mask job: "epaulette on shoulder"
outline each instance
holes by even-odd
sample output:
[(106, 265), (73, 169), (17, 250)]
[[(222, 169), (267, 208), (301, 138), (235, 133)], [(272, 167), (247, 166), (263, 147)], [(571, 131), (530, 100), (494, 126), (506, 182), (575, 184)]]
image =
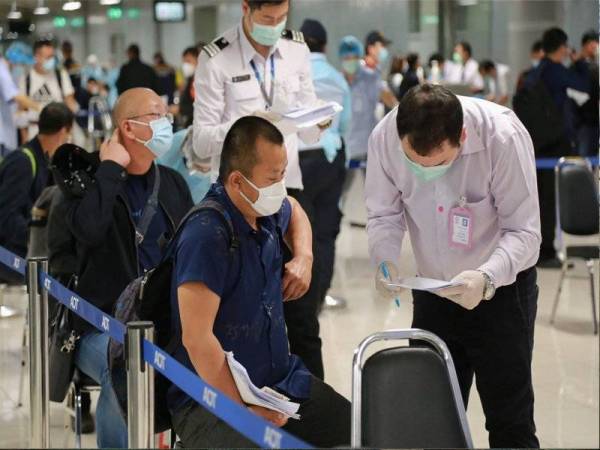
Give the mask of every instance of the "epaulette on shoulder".
[(294, 30), (287, 29), (285, 30), (284, 30), (282, 34), (282, 38), (294, 41), (300, 43), (304, 44), (305, 42), (304, 36), (302, 32)]
[(229, 45), (229, 41), (224, 37), (220, 37), (203, 47), (203, 50), (207, 53), (210, 58), (212, 58)]

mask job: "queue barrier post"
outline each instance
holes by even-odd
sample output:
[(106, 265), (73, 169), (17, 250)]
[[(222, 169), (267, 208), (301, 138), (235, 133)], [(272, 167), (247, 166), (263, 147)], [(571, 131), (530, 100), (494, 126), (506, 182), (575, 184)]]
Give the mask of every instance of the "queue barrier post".
[(27, 282), (29, 305), (29, 364), (30, 386), (30, 446), (34, 448), (49, 448), (49, 391), (48, 350), (48, 293), (44, 286), (40, 286), (40, 274), (48, 272), (48, 259), (43, 257), (35, 257), (27, 259)]
[(154, 369), (143, 360), (143, 340), (154, 342), (154, 324), (148, 321), (127, 322), (125, 345), (125, 351), (127, 374), (128, 446), (130, 448), (141, 448), (145, 449), (154, 448)]

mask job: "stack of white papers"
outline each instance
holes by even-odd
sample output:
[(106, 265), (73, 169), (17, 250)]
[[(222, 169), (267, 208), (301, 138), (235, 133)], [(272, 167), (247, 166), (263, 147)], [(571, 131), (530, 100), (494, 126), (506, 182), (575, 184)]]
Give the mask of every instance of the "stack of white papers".
[(281, 114), (281, 120), (274, 123), (285, 136), (301, 131), (327, 121), (343, 110), (342, 106), (335, 102), (328, 102), (326, 103), (321, 103), (317, 106), (305, 108), (294, 109)]
[(259, 388), (253, 384), (245, 368), (237, 361), (236, 361), (232, 352), (226, 352), (227, 361), (240, 395), (243, 401), (248, 404), (260, 406), (283, 414), (287, 417), (300, 420), (300, 416), (297, 414), (300, 404), (293, 402), (287, 397), (267, 387)]
[(439, 280), (421, 277), (410, 277), (408, 278), (400, 279), (394, 282), (386, 282), (387, 285), (391, 287), (397, 287), (416, 290), (426, 291), (435, 293), (435, 292), (445, 288), (451, 287), (460, 286), (462, 283)]

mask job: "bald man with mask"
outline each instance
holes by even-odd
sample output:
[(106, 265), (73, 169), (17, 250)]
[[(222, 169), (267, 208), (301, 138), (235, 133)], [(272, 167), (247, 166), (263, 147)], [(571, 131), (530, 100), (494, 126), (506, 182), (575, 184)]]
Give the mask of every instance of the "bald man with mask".
[[(113, 136), (100, 147), (100, 165), (95, 174), (95, 183), (90, 186), (82, 197), (66, 197), (66, 220), (70, 231), (75, 237), (80, 255), (78, 281), (75, 291), (106, 313), (112, 313), (115, 302), (127, 284), (159, 263), (164, 246), (180, 221), (193, 204), (189, 190), (183, 178), (174, 170), (155, 164), (154, 160), (169, 150), (173, 138), (172, 119), (160, 98), (151, 89), (135, 88), (124, 92), (116, 102), (113, 115), (116, 128)], [(77, 317), (74, 326), (81, 337), (78, 342), (75, 357), (76, 366), (102, 386), (96, 412), (97, 443), (99, 448), (127, 448), (127, 429), (108, 375), (107, 356), (109, 337)]]

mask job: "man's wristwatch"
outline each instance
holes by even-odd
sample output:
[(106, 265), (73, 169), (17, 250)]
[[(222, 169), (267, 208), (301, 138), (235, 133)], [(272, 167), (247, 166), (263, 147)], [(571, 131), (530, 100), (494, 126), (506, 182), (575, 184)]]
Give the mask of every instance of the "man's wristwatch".
[(479, 271), (483, 274), (485, 284), (484, 285), (483, 296), (483, 300), (490, 300), (494, 297), (496, 290), (496, 288), (490, 276), (486, 273), (482, 271)]

